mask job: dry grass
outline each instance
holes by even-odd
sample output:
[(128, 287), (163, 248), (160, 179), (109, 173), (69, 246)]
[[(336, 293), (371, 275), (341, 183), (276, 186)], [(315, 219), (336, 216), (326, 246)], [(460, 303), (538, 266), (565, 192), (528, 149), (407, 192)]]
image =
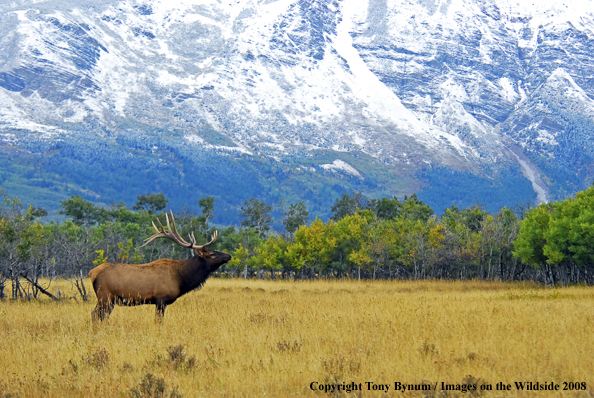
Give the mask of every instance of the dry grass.
[[(389, 384), (388, 396), (457, 396), (440, 391), (441, 382), (451, 384), (474, 383), (513, 383), (517, 381), (554, 382), (585, 382), (589, 388), (585, 391), (543, 392), (491, 391), (484, 396), (594, 396), (594, 289), (580, 286), (549, 291), (530, 284), (426, 281), (384, 282), (331, 281), (301, 282), (284, 282), (211, 279), (201, 291), (190, 293), (168, 308), (163, 326), (154, 324), (154, 306), (117, 307), (107, 323), (94, 328), (89, 319), (95, 298), (89, 303), (37, 301), (0, 303), (0, 396), (39, 397), (121, 397), (177, 396), (192, 397), (312, 396), (341, 395), (312, 391), (309, 383), (362, 383), (363, 391), (342, 395), (347, 396), (386, 396), (384, 392), (368, 391), (365, 382)], [(393, 391), (395, 382), (438, 384), (438, 391), (402, 393)], [(461, 396), (479, 396), (480, 391), (457, 394)], [(67, 282), (61, 282), (62, 291), (69, 289)]]

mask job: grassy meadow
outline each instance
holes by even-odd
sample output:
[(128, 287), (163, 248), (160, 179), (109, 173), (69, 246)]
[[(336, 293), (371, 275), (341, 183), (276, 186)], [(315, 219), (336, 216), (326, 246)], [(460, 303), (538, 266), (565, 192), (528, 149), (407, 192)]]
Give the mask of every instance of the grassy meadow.
[[(167, 309), (163, 325), (154, 324), (154, 306), (116, 307), (107, 323), (94, 327), (90, 314), (95, 304), (94, 293), (88, 303), (65, 300), (58, 303), (42, 298), (37, 301), (0, 302), (0, 397), (212, 397), (383, 396), (444, 397), (449, 396), (594, 397), (594, 287), (576, 287), (547, 289), (528, 283), (461, 281), (269, 281), (213, 278), (201, 290), (185, 295)], [(514, 382), (558, 383), (560, 391), (518, 391)], [(361, 385), (363, 391), (318, 391), (326, 384), (351, 385)], [(431, 386), (431, 391), (395, 391), (396, 383)], [(71, 294), (68, 281), (53, 282), (50, 291)], [(498, 382), (511, 386), (510, 390), (496, 390)], [(388, 392), (376, 388), (386, 383)], [(478, 388), (467, 392), (468, 383)]]

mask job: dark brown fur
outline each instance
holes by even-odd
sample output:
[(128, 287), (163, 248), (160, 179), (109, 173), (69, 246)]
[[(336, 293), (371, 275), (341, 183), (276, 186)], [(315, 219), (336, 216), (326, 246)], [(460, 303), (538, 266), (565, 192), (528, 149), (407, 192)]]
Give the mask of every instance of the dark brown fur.
[(133, 305), (156, 304), (156, 320), (161, 322), (167, 305), (174, 303), (179, 297), (193, 290), (201, 287), (212, 272), (216, 271), (220, 266), (230, 260), (231, 256), (225, 253), (205, 250), (201, 251), (195, 250), (195, 254), (192, 258), (185, 260), (160, 259), (150, 263), (137, 265), (116, 263), (105, 263), (98, 266), (89, 272), (98, 302), (92, 313), (93, 321), (102, 321), (108, 318), (115, 304), (128, 306)]

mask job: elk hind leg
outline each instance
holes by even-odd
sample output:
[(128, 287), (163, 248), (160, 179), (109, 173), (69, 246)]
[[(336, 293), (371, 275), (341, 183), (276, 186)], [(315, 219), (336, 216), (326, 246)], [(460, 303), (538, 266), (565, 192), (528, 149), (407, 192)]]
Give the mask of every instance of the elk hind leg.
[(165, 314), (165, 310), (167, 306), (168, 305), (162, 302), (157, 302), (156, 305), (155, 322), (158, 323), (162, 323)]
[(95, 308), (92, 312), (92, 319), (94, 323), (101, 322), (107, 320), (112, 311), (114, 307), (114, 301), (109, 299), (105, 301), (105, 302), (101, 300), (98, 302)]

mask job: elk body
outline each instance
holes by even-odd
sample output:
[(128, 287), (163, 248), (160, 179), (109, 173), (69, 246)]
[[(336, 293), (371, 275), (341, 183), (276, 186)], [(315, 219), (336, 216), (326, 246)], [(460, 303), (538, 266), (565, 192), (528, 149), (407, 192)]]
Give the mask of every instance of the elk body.
[(92, 313), (93, 322), (106, 320), (116, 304), (127, 306), (150, 304), (156, 305), (156, 321), (161, 321), (164, 315), (166, 307), (174, 302), (181, 296), (202, 286), (211, 273), (215, 271), (232, 257), (228, 254), (207, 249), (217, 238), (217, 231), (213, 236), (210, 242), (201, 246), (197, 246), (193, 233), (190, 237), (191, 243), (185, 242), (177, 232), (172, 212), (172, 228), (167, 215), (167, 230), (163, 227), (159, 220), (160, 230), (152, 223), (157, 233), (145, 240), (144, 246), (158, 238), (167, 238), (179, 245), (193, 250), (194, 256), (186, 260), (161, 259), (145, 264), (138, 264), (104, 263), (92, 269), (89, 273), (98, 302)]

